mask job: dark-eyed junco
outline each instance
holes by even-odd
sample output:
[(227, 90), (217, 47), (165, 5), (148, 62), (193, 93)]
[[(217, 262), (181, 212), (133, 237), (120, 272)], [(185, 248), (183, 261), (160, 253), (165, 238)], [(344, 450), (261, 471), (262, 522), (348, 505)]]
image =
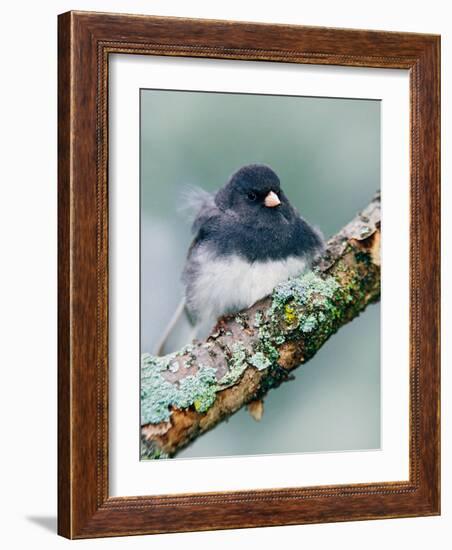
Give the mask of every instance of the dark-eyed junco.
[[(314, 258), (324, 251), (324, 241), (321, 233), (304, 220), (290, 203), (281, 188), (279, 178), (269, 166), (258, 164), (251, 164), (241, 168), (232, 175), (225, 185), (214, 194), (200, 190), (190, 197), (196, 212), (192, 228), (195, 237), (189, 249), (182, 277), (185, 288), (185, 297), (160, 343), (158, 354), (174, 351), (182, 342), (173, 342), (174, 349), (170, 349), (171, 333), (176, 332), (176, 326), (181, 321), (196, 327), (202, 326), (211, 328), (218, 318), (226, 314), (234, 313), (250, 306), (270, 293), (277, 284), (310, 268)], [(182, 331), (186, 338), (193, 337), (196, 331)]]

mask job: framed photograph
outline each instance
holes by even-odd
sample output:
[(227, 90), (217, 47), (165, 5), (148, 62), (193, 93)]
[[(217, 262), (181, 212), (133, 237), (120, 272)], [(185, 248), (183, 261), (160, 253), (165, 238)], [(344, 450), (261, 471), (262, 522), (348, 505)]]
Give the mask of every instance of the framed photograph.
[(59, 15), (58, 166), (59, 236), (59, 411), (58, 530), (63, 537), (78, 538), (433, 515), (440, 514), (439, 335), (440, 212), (439, 75), (440, 37), (432, 35), (82, 12)]

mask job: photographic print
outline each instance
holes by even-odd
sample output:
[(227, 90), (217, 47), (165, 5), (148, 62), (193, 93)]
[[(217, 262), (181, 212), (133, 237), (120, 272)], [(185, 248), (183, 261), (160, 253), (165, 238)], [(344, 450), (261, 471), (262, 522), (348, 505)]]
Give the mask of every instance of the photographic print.
[(69, 11), (58, 18), (58, 533), (69, 538), (80, 538), (438, 515), (440, 511), (440, 280), (440, 109), (440, 36), (423, 34)]
[(141, 460), (271, 454), (368, 450), (380, 449), (380, 121), (380, 100), (148, 89), (140, 89), (141, 374)]

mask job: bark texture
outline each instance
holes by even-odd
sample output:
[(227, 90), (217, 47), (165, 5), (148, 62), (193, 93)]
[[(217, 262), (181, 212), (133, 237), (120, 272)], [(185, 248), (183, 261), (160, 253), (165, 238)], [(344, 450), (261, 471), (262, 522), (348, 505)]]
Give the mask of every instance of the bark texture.
[(202, 342), (195, 342), (176, 353), (159, 358), (143, 353), (141, 379), (141, 422), (142, 458), (156, 459), (172, 456), (202, 433), (210, 429), (245, 405), (258, 417), (262, 413), (259, 403), (268, 391), (288, 379), (291, 371), (311, 358), (331, 335), (343, 325), (358, 315), (369, 303), (377, 301), (380, 296), (380, 196), (378, 192), (368, 206), (327, 243), (327, 250), (311, 271), (278, 285), (270, 296), (256, 303), (252, 307), (233, 316), (222, 318), (207, 339)]

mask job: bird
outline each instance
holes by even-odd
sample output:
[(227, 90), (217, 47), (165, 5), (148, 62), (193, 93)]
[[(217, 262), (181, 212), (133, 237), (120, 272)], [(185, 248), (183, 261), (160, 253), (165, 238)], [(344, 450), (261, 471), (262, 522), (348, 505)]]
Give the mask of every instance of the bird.
[(282, 189), (279, 177), (271, 167), (265, 164), (249, 164), (237, 169), (217, 192), (209, 193), (199, 188), (192, 189), (186, 199), (195, 214), (192, 226), (193, 239), (189, 247), (181, 278), (184, 288), (184, 296), (158, 344), (156, 355), (166, 354), (189, 342), (203, 330), (206, 335), (219, 318), (229, 314), (234, 314), (250, 306), (271, 293), (278, 284), (310, 269), (314, 260), (324, 252), (325, 246), (321, 231), (306, 221), (292, 205)]

